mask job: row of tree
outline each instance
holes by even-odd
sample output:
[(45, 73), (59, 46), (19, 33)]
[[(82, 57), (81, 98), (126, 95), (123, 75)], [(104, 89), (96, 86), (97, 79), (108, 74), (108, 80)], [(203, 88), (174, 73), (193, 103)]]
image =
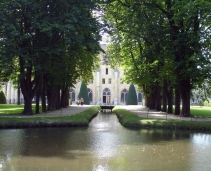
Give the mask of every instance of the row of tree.
[[(209, 82), (211, 70), (210, 49), (210, 31), (211, 22), (210, 18), (211, 10), (211, 2), (208, 0), (145, 0), (108, 0), (104, 7), (105, 13), (105, 20), (108, 24), (112, 43), (108, 48), (107, 52), (110, 57), (110, 62), (113, 67), (122, 66), (125, 70), (126, 81), (130, 82), (143, 88), (146, 99), (145, 105), (153, 109), (162, 110), (169, 113), (173, 113), (173, 98), (174, 96), (175, 112), (176, 115), (180, 114), (184, 116), (190, 116), (190, 108), (191, 90), (199, 87), (203, 84), (205, 80)], [(182, 100), (182, 110), (180, 110), (180, 100)]]
[[(33, 114), (32, 107), (32, 99), (36, 95), (36, 113), (39, 113), (39, 99), (42, 98), (42, 109), (44, 113), (47, 110), (55, 110), (68, 105), (69, 93), (69, 87), (72, 87), (79, 79), (83, 79), (85, 83), (92, 78), (92, 72), (97, 66), (97, 55), (101, 49), (99, 43), (101, 37), (99, 33), (101, 26), (97, 18), (93, 15), (93, 11), (98, 9), (97, 1), (88, 0), (52, 0), (22, 0), (12, 1), (2, 0), (0, 4), (0, 82), (5, 82), (12, 79), (16, 84), (20, 94), (20, 89), (23, 95), (25, 104), (23, 114), (29, 115)], [(48, 106), (46, 104), (46, 98), (47, 96)]]

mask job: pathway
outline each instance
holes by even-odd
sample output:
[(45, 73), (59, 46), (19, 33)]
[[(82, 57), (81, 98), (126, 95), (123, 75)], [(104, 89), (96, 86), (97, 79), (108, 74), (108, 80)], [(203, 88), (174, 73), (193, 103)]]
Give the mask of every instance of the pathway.
[(145, 107), (138, 105), (121, 105), (123, 106), (118, 106), (120, 107), (127, 110), (136, 115), (140, 117), (147, 118), (155, 118), (166, 119), (185, 120), (202, 121), (211, 121), (211, 118), (197, 117), (185, 117), (178, 115), (168, 114), (165, 112), (164, 112), (153, 110), (150, 109), (150, 110), (146, 107)]
[[(168, 119), (172, 119), (179, 120), (177, 119), (184, 120), (203, 121), (211, 121), (211, 118), (195, 117), (187, 117), (177, 116), (172, 114), (168, 114), (165, 112), (161, 112), (154, 110), (150, 110), (146, 107), (144, 107), (140, 105), (117, 105), (120, 107), (127, 110), (136, 115), (140, 117), (147, 118), (153, 118)], [(29, 116), (23, 115), (16, 115), (15, 117), (26, 118), (45, 117), (50, 117), (65, 116), (69, 116), (77, 114), (86, 110), (93, 105), (82, 105), (84, 106), (71, 105), (66, 108), (62, 108), (61, 110), (52, 111), (48, 111), (47, 113), (38, 114)], [(8, 116), (3, 116), (0, 117), (8, 117)], [(10, 117), (14, 117), (14, 116), (10, 116)]]
[[(15, 115), (15, 117), (18, 118), (18, 117), (21, 118), (29, 118), (44, 117), (52, 117), (65, 116), (69, 116), (77, 114), (86, 110), (91, 107), (89, 106), (91, 105), (76, 106), (78, 105), (72, 105), (65, 108), (60, 109), (62, 110), (49, 111), (45, 113), (32, 115), (28, 116), (29, 115)], [(0, 117), (8, 117), (8, 116), (3, 115)], [(14, 117), (14, 115), (12, 116), (9, 117), (13, 117)]]

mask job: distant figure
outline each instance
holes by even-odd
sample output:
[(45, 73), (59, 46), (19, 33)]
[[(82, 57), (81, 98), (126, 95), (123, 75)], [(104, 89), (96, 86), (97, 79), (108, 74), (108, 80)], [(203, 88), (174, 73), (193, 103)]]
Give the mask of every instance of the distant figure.
[(77, 100), (77, 105), (79, 106), (81, 103), (79, 97)]
[(82, 107), (83, 105), (84, 101), (85, 100), (81, 97), (80, 101), (81, 105)]

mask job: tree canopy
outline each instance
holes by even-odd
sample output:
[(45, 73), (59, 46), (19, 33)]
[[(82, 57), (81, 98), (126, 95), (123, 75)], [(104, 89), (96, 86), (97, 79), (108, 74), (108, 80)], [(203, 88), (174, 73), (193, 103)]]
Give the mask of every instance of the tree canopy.
[[(175, 96), (175, 114), (181, 114), (184, 116), (190, 116), (190, 93), (192, 89), (202, 84), (205, 79), (210, 77), (210, 57), (209, 53), (210, 45), (210, 22), (211, 2), (207, 0), (196, 1), (188, 0), (181, 1), (177, 0), (169, 0), (143, 1), (137, 0), (127, 1), (111, 0), (105, 7), (105, 19), (110, 26), (109, 31), (111, 38), (111, 44), (108, 48), (108, 52), (110, 57), (110, 61), (113, 66), (122, 66), (125, 70), (126, 80), (143, 88), (146, 99), (146, 105), (151, 108), (155, 108), (161, 111), (161, 101), (163, 102), (164, 110), (168, 101), (168, 112), (172, 113), (172, 96)], [(182, 111), (180, 111), (180, 97), (182, 100)]]
[(100, 24), (96, 17), (95, 18), (92, 11), (97, 9), (97, 5), (96, 1), (84, 0), (79, 1), (75, 0), (63, 0), (47, 1), (29, 0), (9, 1), (3, 0), (0, 5), (0, 71), (1, 81), (5, 81), (13, 74), (15, 74), (23, 94), (25, 103), (23, 114), (32, 114), (31, 103), (34, 96), (41, 96), (43, 101), (43, 109), (45, 109), (46, 93), (48, 100), (48, 111), (67, 106), (68, 88), (75, 84), (78, 79), (83, 79), (85, 82), (92, 78), (92, 71), (96, 68), (97, 55), (101, 49), (99, 43), (101, 37), (99, 33), (100, 29)]

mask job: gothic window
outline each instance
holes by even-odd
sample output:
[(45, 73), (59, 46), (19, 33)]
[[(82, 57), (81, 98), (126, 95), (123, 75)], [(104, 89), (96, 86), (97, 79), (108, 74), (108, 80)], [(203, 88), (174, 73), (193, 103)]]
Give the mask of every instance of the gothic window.
[(126, 89), (123, 89), (121, 92), (121, 96), (120, 101), (123, 103), (127, 102), (126, 101), (127, 96), (128, 92)]
[(72, 100), (72, 102), (75, 101), (75, 90), (71, 88), (70, 91), (71, 96)]
[(111, 102), (111, 93), (109, 89), (107, 88), (106, 87), (103, 91), (103, 103), (108, 104), (112, 103)]
[(90, 104), (93, 100), (93, 95), (92, 90), (88, 88), (87, 91), (88, 89), (88, 94), (90, 102)]
[(102, 84), (105, 84), (105, 78), (102, 78)]
[(138, 92), (138, 102), (142, 102), (142, 95), (143, 91), (141, 90), (142, 91)]
[(111, 84), (111, 78), (108, 79), (108, 84)]
[(108, 75), (108, 68), (106, 68), (106, 75)]

